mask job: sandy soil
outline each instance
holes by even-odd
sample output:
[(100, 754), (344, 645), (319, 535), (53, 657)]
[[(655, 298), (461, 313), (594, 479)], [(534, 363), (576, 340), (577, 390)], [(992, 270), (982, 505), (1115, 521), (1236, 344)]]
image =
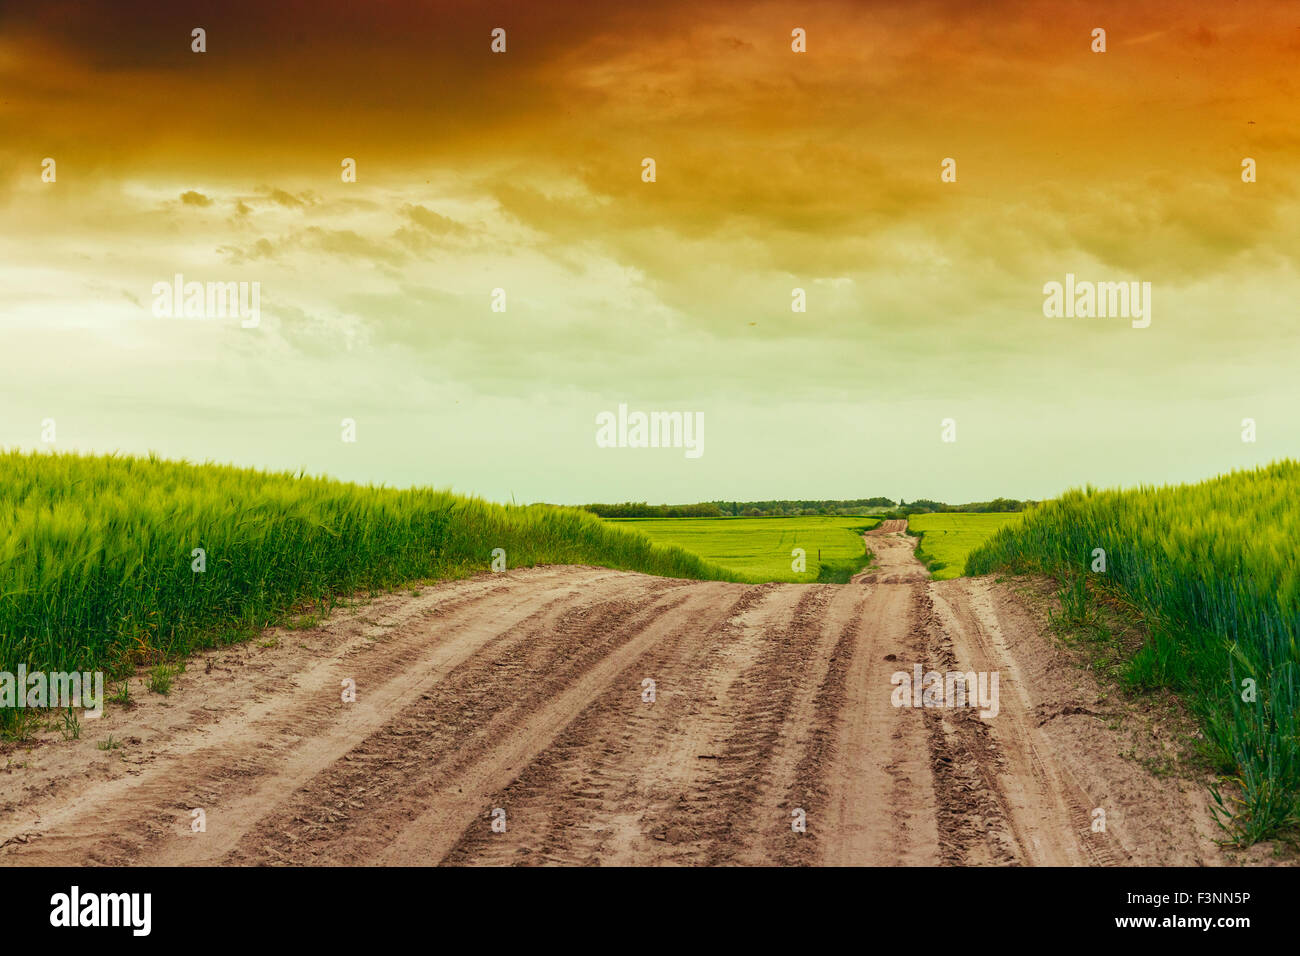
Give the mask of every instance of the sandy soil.
[[(1042, 608), (1014, 590), (985, 578), (930, 582), (899, 522), (868, 536), (879, 563), (846, 586), (700, 583), (577, 566), (518, 570), (381, 597), (308, 630), (272, 632), (264, 640), (194, 658), (166, 698), (133, 681), (131, 709), (112, 705), (100, 721), (83, 721), (82, 740), (41, 740), (0, 754), (0, 864), (1173, 864), (1230, 862), (1215, 845), (1202, 785), (1149, 773), (1135, 757), (1133, 736), (1095, 685), (1042, 635)], [(999, 672), (1000, 710), (987, 720), (970, 708), (894, 707), (891, 674), (923, 669)], [(341, 701), (341, 681), (356, 680), (356, 703)], [(195, 808), (205, 811), (206, 832), (191, 830)], [(496, 808), (505, 810), (505, 832), (492, 829)], [(1105, 832), (1091, 828), (1097, 809), (1105, 810)], [(110, 734), (121, 747), (98, 749)]]

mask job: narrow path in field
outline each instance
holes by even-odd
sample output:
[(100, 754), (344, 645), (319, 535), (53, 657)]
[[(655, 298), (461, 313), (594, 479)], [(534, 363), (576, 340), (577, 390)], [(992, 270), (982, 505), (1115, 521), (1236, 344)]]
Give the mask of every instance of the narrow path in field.
[[(1195, 787), (1183, 789), (1124, 759), (1095, 688), (1042, 637), (1040, 615), (1009, 590), (984, 578), (932, 582), (913, 554), (914, 541), (899, 521), (867, 534), (877, 562), (847, 586), (701, 583), (577, 566), (516, 570), (384, 597), (336, 614), (319, 628), (270, 632), (265, 640), (196, 657), (165, 699), (133, 685), (134, 705), (82, 723), (82, 739), (8, 748), (0, 775), (0, 864), (450, 864), (1082, 864), (1218, 862)], [(973, 708), (895, 706), (893, 675), (924, 671), (999, 672), (999, 713), (985, 720)], [(1105, 833), (1091, 829), (1097, 808), (1108, 808)], [(340, 699), (347, 680), (356, 682), (356, 702)]]
[(915, 557), (916, 540), (906, 534), (907, 520), (891, 519), (882, 522), (880, 526), (862, 535), (868, 547), (876, 557), (870, 567), (854, 576), (852, 583), (862, 584), (866, 583), (897, 584), (929, 580), (929, 575), (925, 568)]

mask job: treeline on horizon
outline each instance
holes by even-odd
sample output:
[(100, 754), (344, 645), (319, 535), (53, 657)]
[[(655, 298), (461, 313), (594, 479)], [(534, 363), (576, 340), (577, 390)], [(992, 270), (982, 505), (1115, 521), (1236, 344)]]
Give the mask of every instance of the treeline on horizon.
[(797, 516), (810, 515), (847, 516), (869, 515), (898, 516), (931, 513), (969, 513), (1018, 512), (1035, 502), (1005, 498), (953, 505), (928, 499), (920, 499), (910, 502), (882, 497), (860, 499), (830, 500), (781, 500), (744, 502), (718, 501), (672, 505), (650, 505), (645, 502), (627, 502), (616, 504), (588, 504), (581, 507), (603, 518), (676, 518)]

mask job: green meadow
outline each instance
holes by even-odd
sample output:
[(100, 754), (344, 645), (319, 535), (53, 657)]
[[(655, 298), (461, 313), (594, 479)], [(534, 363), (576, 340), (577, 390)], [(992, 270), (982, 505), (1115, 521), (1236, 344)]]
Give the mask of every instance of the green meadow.
[(1004, 528), (969, 556), (966, 570), (975, 575), (1001, 570), (1048, 573), (1060, 580), (1064, 621), (1107, 641), (1106, 627), (1095, 615), (1095, 599), (1109, 594), (1140, 615), (1148, 635), (1143, 646), (1125, 659), (1120, 676), (1134, 688), (1167, 688), (1179, 694), (1198, 716), (1220, 774), (1237, 785), (1233, 797), (1214, 791), (1221, 822), (1231, 819), (1233, 832), (1245, 843), (1300, 826), (1300, 560), (1295, 543), (1300, 536), (1300, 462), (1286, 461), (1196, 484), (1101, 491), (1086, 487), (1028, 510), (1023, 521)]
[(981, 513), (977, 514), (951, 513), (916, 514), (909, 517), (909, 531), (921, 538), (916, 554), (919, 560), (926, 564), (935, 579), (948, 579), (963, 576), (968, 555), (1004, 526), (1020, 522), (1023, 512), (1006, 513)]
[[(797, 517), (622, 519), (607, 519), (610, 524), (639, 531), (657, 544), (675, 547), (700, 557), (705, 563), (721, 567), (745, 581), (817, 582), (844, 583), (868, 563), (862, 533), (879, 525), (879, 517), (801, 516)], [(795, 548), (804, 550), (806, 564), (803, 573), (793, 569)]]

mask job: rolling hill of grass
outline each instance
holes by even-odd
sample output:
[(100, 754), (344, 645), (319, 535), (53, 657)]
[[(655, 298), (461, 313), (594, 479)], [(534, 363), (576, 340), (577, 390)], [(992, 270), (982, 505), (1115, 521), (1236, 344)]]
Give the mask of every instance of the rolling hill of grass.
[(1062, 594), (1066, 613), (1079, 621), (1087, 619), (1089, 595), (1099, 591), (1118, 595), (1144, 617), (1150, 634), (1145, 646), (1125, 665), (1124, 678), (1135, 687), (1166, 687), (1183, 694), (1200, 719), (1225, 776), (1237, 784), (1240, 796), (1226, 801), (1216, 789), (1221, 816), (1231, 814), (1241, 838), (1251, 842), (1300, 824), (1300, 563), (1296, 542), (1300, 534), (1300, 462), (1286, 461), (1197, 484), (1121, 491), (1077, 490), (1029, 511), (1022, 523), (1004, 528), (968, 558), (969, 573), (985, 573), (998, 569), (1051, 573), (1065, 584)]
[[(866, 517), (803, 516), (789, 517), (721, 518), (608, 519), (610, 524), (638, 530), (657, 543), (679, 547), (714, 565), (722, 567), (748, 582), (777, 581), (843, 583), (866, 565), (868, 557), (861, 534), (879, 525), (879, 519)], [(806, 571), (798, 572), (792, 569), (794, 548), (805, 550)]]
[(611, 525), (585, 511), (547, 506), (501, 506), (436, 490), (365, 487), (326, 479), (152, 459), (0, 452), (0, 671), (12, 672), (22, 663), (31, 671), (105, 670), (110, 677), (205, 646), (241, 639), (308, 606), (326, 610), (337, 598), (365, 590), (373, 593), (412, 581), (462, 576), (489, 569), (494, 549), (503, 549), (509, 568), (542, 564), (591, 564), (678, 577), (730, 580), (733, 576), (682, 550), (654, 545), (648, 538)]

